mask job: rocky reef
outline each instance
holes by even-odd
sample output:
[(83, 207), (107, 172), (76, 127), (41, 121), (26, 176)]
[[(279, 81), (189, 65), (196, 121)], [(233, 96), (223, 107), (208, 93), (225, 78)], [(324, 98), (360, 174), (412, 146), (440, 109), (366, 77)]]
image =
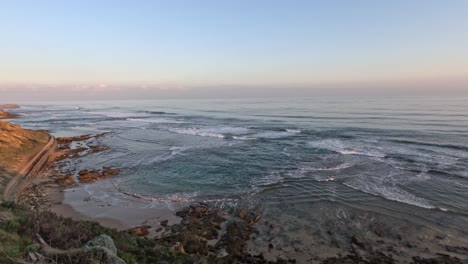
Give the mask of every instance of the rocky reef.
[(10, 119), (18, 117), (18, 115), (9, 113), (10, 112), (5, 111), (1, 109), (0, 110), (0, 119)]
[(82, 170), (79, 172), (79, 176), (78, 178), (80, 183), (90, 183), (108, 178), (110, 177), (108, 176), (114, 176), (119, 174), (120, 170), (118, 169), (114, 169), (108, 166), (104, 166), (102, 170), (94, 169), (90, 171), (86, 169)]

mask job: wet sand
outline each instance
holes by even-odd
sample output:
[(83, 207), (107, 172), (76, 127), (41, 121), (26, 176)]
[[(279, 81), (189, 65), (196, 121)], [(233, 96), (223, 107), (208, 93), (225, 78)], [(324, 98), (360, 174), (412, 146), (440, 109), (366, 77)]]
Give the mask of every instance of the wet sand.
[[(48, 196), (51, 201), (50, 211), (54, 212), (61, 216), (68, 217), (79, 220), (84, 220), (95, 221), (106, 227), (115, 228), (119, 230), (127, 230), (131, 228), (143, 225), (147, 225), (151, 226), (150, 233), (153, 236), (158, 235), (154, 231), (159, 227), (161, 221), (168, 220), (168, 224), (171, 225), (180, 222), (180, 218), (176, 216), (174, 212), (167, 208), (150, 208), (130, 207), (122, 205), (100, 205), (86, 201), (94, 198), (85, 191), (84, 186), (77, 186), (62, 190), (55, 188), (48, 189)], [(140, 201), (132, 201), (136, 204)]]

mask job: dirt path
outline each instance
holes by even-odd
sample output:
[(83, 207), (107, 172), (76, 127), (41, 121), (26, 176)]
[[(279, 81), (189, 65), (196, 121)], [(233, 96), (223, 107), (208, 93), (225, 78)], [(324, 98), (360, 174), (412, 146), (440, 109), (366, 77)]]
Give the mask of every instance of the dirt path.
[(3, 199), (9, 201), (16, 201), (18, 192), (24, 185), (28, 178), (40, 172), (43, 167), (47, 162), (53, 152), (55, 152), (57, 144), (54, 137), (49, 135), (49, 140), (45, 146), (35, 155), (30, 159), (29, 159), (19, 172), (14, 175), (5, 188), (3, 195)]

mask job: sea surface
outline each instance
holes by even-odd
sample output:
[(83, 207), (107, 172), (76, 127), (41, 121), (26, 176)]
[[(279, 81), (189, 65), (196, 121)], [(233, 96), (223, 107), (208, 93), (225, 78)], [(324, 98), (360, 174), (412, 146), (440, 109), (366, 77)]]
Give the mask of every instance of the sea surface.
[[(382, 231), (401, 240), (401, 234), (416, 240), (433, 232), (460, 238), (468, 237), (468, 98), (444, 97), (319, 97), (313, 98), (201, 100), (110, 101), (27, 104), (15, 111), (23, 116), (14, 121), (28, 128), (49, 130), (56, 136), (68, 136), (93, 133), (113, 132), (99, 139), (109, 150), (82, 158), (76, 169), (97, 168), (108, 165), (125, 169), (120, 175), (107, 181), (84, 187), (94, 198), (85, 202), (109, 206), (113, 205), (179, 208), (183, 204), (198, 201), (212, 203), (224, 208), (246, 206), (259, 208), (263, 216), (258, 238), (251, 243), (252, 249), (267, 248), (271, 244), (287, 255), (293, 252), (312, 253), (311, 248), (347, 247), (350, 235), (357, 234), (371, 238)], [(140, 196), (145, 202), (135, 204), (128, 197), (130, 193)]]

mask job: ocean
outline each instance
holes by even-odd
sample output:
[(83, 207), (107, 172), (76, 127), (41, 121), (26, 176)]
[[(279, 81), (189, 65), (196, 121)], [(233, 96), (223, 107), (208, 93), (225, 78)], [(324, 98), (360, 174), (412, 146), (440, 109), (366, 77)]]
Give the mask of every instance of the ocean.
[[(349, 246), (350, 237), (357, 234), (373, 241), (388, 239), (400, 246), (402, 239), (416, 248), (435, 246), (435, 241), (449, 239), (463, 241), (468, 237), (468, 97), (317, 97), (309, 98), (121, 101), (26, 103), (23, 108), (14, 111), (22, 117), (13, 121), (27, 128), (48, 130), (57, 137), (112, 132), (98, 140), (109, 149), (83, 158), (74, 165), (75, 171), (109, 165), (124, 169), (120, 175), (105, 181), (80, 187), (94, 198), (83, 201), (64, 200), (87, 214), (85, 207), (76, 204), (155, 208), (166, 207), (174, 210), (192, 202), (210, 203), (225, 209), (243, 206), (256, 208), (261, 212), (262, 221), (258, 223), (258, 233), (249, 245), (252, 252), (275, 248), (283, 255), (294, 255), (333, 254)], [(127, 194), (135, 194), (143, 200), (135, 204), (135, 197)]]

